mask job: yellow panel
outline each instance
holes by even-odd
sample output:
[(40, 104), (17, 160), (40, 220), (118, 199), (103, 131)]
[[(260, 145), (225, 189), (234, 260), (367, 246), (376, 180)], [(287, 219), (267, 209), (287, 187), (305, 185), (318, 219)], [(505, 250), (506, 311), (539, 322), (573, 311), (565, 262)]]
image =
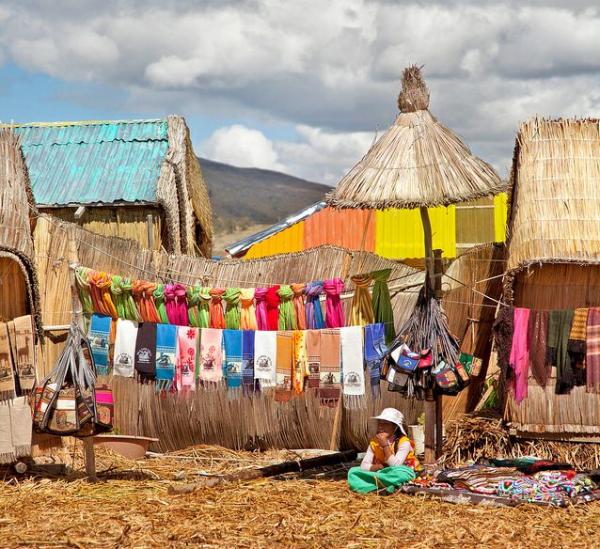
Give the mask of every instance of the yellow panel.
[(274, 235), (252, 246), (243, 258), (248, 259), (256, 258), (285, 253), (301, 251), (303, 249), (304, 237), (304, 220)]
[[(420, 258), (424, 257), (423, 229), (419, 210), (390, 209), (376, 212), (376, 241), (375, 250), (377, 254), (383, 257), (398, 259), (407, 258)], [(456, 230), (455, 209), (452, 205), (448, 207), (429, 208), (429, 215), (432, 227), (433, 247), (442, 249), (444, 257), (456, 257)]]
[(494, 197), (494, 226), (495, 242), (504, 242), (506, 238), (507, 208), (507, 193), (500, 193)]

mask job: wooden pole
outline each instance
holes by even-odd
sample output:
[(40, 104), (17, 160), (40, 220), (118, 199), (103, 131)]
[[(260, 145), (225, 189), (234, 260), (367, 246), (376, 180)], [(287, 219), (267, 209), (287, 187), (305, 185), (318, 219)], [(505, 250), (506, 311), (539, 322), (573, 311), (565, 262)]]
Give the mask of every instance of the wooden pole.
[(424, 233), (425, 264), (426, 268), (426, 291), (428, 295), (433, 288), (434, 274), (434, 257), (432, 247), (432, 236), (431, 225), (428, 213), (428, 209), (425, 207), (419, 207)]
[(153, 214), (147, 214), (147, 246), (149, 250), (154, 250), (154, 229)]
[[(437, 459), (442, 455), (443, 439), (443, 416), (442, 395), (437, 393), (434, 389), (434, 404), (435, 424), (434, 428), (435, 434), (435, 458)], [(442, 296), (442, 278), (443, 272), (442, 251), (441, 249), (433, 250), (434, 260), (434, 294), (436, 299), (441, 300)]]

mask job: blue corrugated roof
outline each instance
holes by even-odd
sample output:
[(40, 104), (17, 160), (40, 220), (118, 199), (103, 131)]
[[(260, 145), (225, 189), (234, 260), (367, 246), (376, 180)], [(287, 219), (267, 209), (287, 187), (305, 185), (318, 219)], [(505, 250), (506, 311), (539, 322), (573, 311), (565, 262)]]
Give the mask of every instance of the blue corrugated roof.
[(15, 125), (11, 126), (20, 137), (36, 202), (41, 205), (86, 204), (124, 202), (156, 202), (157, 184), (162, 163), (168, 149), (167, 119), (136, 121), (68, 122), (63, 123)]

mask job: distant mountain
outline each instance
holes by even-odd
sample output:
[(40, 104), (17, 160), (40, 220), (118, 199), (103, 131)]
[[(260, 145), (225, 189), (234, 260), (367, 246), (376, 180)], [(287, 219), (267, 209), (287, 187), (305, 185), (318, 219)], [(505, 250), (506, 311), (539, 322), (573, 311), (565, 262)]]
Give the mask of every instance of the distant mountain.
[(199, 160), (204, 178), (207, 185), (213, 211), (216, 234), (232, 234), (240, 230), (244, 230), (254, 225), (270, 225), (301, 209), (322, 199), (331, 188), (327, 186), (278, 172), (254, 168), (242, 168), (201, 158)]

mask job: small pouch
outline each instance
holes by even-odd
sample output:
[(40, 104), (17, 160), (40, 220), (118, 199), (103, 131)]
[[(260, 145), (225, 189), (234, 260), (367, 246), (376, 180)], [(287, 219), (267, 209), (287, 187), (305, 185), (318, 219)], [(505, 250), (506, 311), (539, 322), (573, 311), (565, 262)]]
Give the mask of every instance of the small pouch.
[(449, 367), (445, 367), (444, 369), (435, 375), (435, 379), (436, 383), (441, 390), (446, 393), (453, 393), (457, 392), (459, 383), (458, 376), (455, 372), (453, 368)]
[(455, 366), (456, 373), (457, 373), (463, 385), (467, 385), (470, 381), (470, 377), (468, 372), (464, 365), (460, 362), (457, 362)]
[(96, 414), (96, 424), (98, 431), (110, 431), (113, 429), (114, 415), (114, 404), (112, 390), (108, 385), (100, 385), (95, 388)]
[(482, 366), (482, 359), (473, 356), (472, 361), (470, 374), (472, 377), (476, 377), (480, 375)]
[(403, 344), (395, 349), (390, 354), (390, 356), (396, 366), (400, 371), (410, 374), (414, 373), (416, 370), (421, 356), (417, 353), (412, 353), (407, 345)]
[(418, 366), (419, 369), (423, 369), (431, 367), (433, 363), (433, 354), (430, 349), (421, 350)]

